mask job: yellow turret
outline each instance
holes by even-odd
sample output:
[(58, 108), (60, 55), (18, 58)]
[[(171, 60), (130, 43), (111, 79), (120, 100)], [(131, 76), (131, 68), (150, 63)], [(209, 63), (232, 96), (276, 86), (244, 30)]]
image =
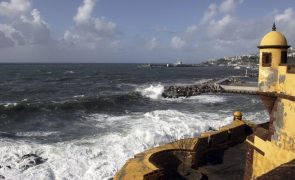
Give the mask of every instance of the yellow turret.
[(295, 74), (292, 66), (288, 64), (287, 57), (287, 49), (290, 48), (284, 35), (276, 30), (275, 24), (274, 23), (273, 30), (264, 36), (258, 48), (260, 49), (259, 78), (259, 94), (269, 113), (270, 117), (269, 128), (257, 131), (253, 136), (249, 137), (247, 141), (250, 145), (247, 156), (246, 174), (245, 179), (255, 179), (261, 176), (266, 176), (276, 168), (295, 159), (295, 97)]
[(272, 31), (265, 35), (261, 41), (260, 45), (258, 47), (260, 50), (259, 76), (259, 90), (263, 92), (276, 92), (278, 84), (278, 76), (279, 66), (285, 66), (287, 63), (287, 50), (290, 46), (288, 44), (286, 39), (284, 35), (276, 30), (275, 24), (274, 23), (272, 30)]

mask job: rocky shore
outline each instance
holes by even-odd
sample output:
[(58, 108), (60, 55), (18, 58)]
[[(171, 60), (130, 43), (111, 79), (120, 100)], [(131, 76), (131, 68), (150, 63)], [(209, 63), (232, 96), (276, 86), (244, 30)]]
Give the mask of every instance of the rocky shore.
[[(36, 154), (32, 153), (28, 154), (26, 154), (19, 158), (16, 162), (12, 164), (8, 164), (6, 165), (0, 164), (0, 169), (4, 168), (5, 169), (21, 171), (23, 171), (27, 170), (27, 169), (38, 165), (46, 162), (47, 160), (46, 158), (42, 158), (42, 157)], [(7, 178), (5, 176), (0, 174), (0, 180), (5, 179)]]

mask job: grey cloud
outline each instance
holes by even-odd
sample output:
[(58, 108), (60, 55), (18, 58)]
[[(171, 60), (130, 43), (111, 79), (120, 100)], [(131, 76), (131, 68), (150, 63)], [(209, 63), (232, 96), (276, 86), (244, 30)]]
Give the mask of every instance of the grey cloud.
[(21, 46), (31, 44), (47, 44), (52, 42), (51, 33), (49, 28), (47, 24), (41, 16), (40, 12), (36, 9), (32, 9), (30, 1), (26, 0), (12, 0), (8, 2), (0, 2), (0, 15), (7, 17), (4, 24), (0, 24), (0, 32), (5, 35), (6, 38), (10, 39), (10, 41), (4, 41), (0, 42), (2, 47), (11, 46)]
[(117, 24), (111, 21), (106, 20), (106, 18), (102, 17), (92, 17), (91, 15), (96, 2), (95, 0), (84, 0), (82, 5), (78, 7), (76, 15), (74, 16), (75, 26), (69, 30), (66, 31), (61, 41), (60, 41), (63, 48), (67, 48), (69, 46), (74, 46), (86, 49), (88, 48), (93, 49), (107, 46), (110, 48), (117, 48), (118, 44), (114, 46), (115, 39), (114, 38), (120, 33), (118, 29)]
[(4, 33), (0, 31), (0, 48), (9, 47), (10, 47), (14, 45), (14, 43), (11, 39), (6, 37)]

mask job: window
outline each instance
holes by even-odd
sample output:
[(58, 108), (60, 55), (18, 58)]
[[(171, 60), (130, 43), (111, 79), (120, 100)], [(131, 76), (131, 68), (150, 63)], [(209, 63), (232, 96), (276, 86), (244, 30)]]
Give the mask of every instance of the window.
[(263, 52), (262, 55), (262, 66), (265, 67), (270, 67), (271, 65), (272, 58), (272, 54), (271, 53)]
[(286, 65), (287, 63), (287, 51), (282, 51), (281, 54), (281, 60), (280, 65)]
[(295, 65), (288, 65), (287, 68), (287, 73), (290, 73), (295, 74)]

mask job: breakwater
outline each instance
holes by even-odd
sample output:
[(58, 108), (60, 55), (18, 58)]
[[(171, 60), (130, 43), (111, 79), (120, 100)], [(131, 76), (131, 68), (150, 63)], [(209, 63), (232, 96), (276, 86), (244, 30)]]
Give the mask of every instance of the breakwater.
[(230, 78), (223, 78), (225, 79), (213, 80), (209, 80), (203, 83), (192, 85), (174, 85), (165, 87), (162, 96), (166, 98), (170, 98), (187, 97), (199, 95), (203, 93), (232, 93), (251, 94), (257, 94), (258, 92), (258, 87), (253, 86), (249, 86), (243, 85), (244, 86), (237, 85), (233, 85), (232, 83), (232, 79)]
[(184, 85), (176, 86), (178, 85), (173, 86), (169, 86), (164, 88), (164, 92), (163, 92), (162, 96), (166, 98), (170, 98), (187, 97), (198, 95), (203, 94), (201, 93), (217, 92), (221, 92), (222, 90), (219, 84), (215, 83), (215, 80), (210, 80), (203, 83), (194, 85)]

